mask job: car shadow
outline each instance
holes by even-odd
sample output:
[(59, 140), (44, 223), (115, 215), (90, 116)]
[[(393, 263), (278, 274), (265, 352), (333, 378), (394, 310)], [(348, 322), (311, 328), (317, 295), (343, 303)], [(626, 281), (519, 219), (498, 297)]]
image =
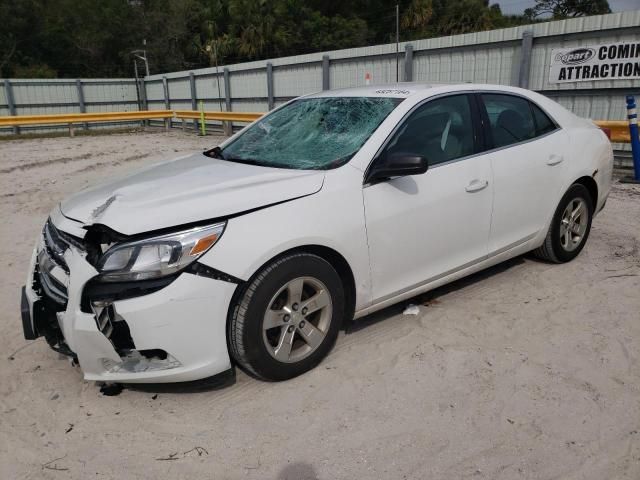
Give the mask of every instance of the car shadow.
[(424, 293), (415, 296), (351, 322), (345, 327), (345, 334), (352, 334), (360, 331), (380, 322), (402, 313), (408, 304), (421, 305), (435, 300), (443, 296), (470, 286), (502, 273), (514, 267), (522, 264), (530, 258), (526, 255), (522, 255), (505, 261), (501, 263), (463, 278)]
[[(236, 383), (236, 372), (234, 366), (231, 369), (215, 376), (199, 380), (185, 382), (171, 383), (118, 384), (113, 387), (116, 395), (120, 393), (121, 390), (125, 389), (135, 391), (151, 393), (169, 393), (184, 394), (208, 392), (224, 389), (233, 385)], [(109, 396), (109, 393), (102, 393)]]
[(277, 480), (317, 480), (318, 476), (313, 466), (305, 462), (295, 462), (284, 467), (277, 477)]
[[(448, 294), (465, 288), (505, 272), (514, 267), (523, 264), (527, 260), (537, 261), (526, 254), (506, 261), (499, 264), (430, 291), (413, 297), (351, 322), (344, 328), (347, 335), (356, 333), (378, 323), (389, 319), (403, 312), (407, 304), (424, 304)], [(235, 367), (230, 370), (214, 377), (189, 382), (149, 384), (116, 384), (106, 386), (107, 393), (103, 392), (104, 395), (117, 395), (124, 389), (135, 391), (151, 393), (165, 393), (186, 394), (207, 392), (225, 389), (237, 383)], [(105, 385), (100, 390), (105, 390)], [(251, 376), (250, 372), (244, 372)]]

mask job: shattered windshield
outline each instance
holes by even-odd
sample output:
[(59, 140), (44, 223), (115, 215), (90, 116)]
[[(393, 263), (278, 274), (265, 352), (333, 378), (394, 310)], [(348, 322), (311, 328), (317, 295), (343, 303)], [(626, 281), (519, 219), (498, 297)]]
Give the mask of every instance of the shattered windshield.
[(250, 127), (229, 145), (219, 152), (219, 156), (227, 160), (264, 166), (294, 169), (329, 169), (338, 167), (348, 162), (381, 123), (402, 100), (398, 98), (364, 97), (327, 97), (297, 100), (274, 112)]

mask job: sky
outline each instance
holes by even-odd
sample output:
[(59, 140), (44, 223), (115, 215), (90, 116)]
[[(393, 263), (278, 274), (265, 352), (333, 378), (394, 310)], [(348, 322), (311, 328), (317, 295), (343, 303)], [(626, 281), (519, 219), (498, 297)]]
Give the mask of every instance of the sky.
[[(490, 4), (498, 3), (500, 6), (503, 14), (522, 14), (526, 8), (529, 8), (535, 5), (535, 0), (492, 0)], [(609, 0), (610, 7), (613, 12), (635, 10), (640, 9), (640, 0)]]

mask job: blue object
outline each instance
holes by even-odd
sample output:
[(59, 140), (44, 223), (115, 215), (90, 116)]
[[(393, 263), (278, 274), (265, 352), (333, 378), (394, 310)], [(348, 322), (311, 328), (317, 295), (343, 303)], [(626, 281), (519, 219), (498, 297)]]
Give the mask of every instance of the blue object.
[(635, 99), (633, 95), (628, 95), (626, 98), (629, 127), (631, 139), (631, 144), (634, 169), (634, 178), (636, 181), (640, 181), (640, 141), (637, 120), (637, 113)]

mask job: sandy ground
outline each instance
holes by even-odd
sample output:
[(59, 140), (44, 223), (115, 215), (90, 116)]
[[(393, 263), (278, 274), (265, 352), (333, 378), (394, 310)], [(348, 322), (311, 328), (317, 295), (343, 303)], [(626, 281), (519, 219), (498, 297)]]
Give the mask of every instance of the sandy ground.
[(0, 142), (1, 280), (0, 305), (0, 479), (63, 478), (368, 479), (639, 479), (640, 471), (640, 188), (617, 185), (604, 212), (596, 219), (588, 245), (576, 261), (559, 267), (522, 257), (411, 301), (420, 305), (419, 316), (401, 315), (407, 302), (360, 321), (350, 333), (341, 335), (333, 352), (315, 371), (279, 385), (259, 382), (239, 372), (236, 384), (218, 391), (195, 393), (158, 393), (127, 390), (115, 397), (102, 396), (95, 384), (84, 382), (79, 371), (40, 341), (28, 343), (23, 340), (19, 314), (19, 287), (23, 284), (32, 243), (53, 205), (66, 195), (86, 185), (157, 160), (215, 144), (216, 139), (178, 133), (135, 134)]

